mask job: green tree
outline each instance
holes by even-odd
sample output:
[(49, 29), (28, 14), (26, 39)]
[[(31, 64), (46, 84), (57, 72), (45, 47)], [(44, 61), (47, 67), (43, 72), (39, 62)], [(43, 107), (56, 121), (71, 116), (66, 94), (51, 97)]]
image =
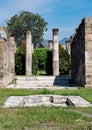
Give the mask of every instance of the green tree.
[(46, 66), (46, 74), (49, 75), (53, 75), (53, 68), (52, 64), (54, 63), (52, 63), (53, 61), (52, 57), (53, 59), (52, 54), (53, 56), (52, 50), (48, 50), (47, 53)]
[(42, 44), (44, 32), (48, 29), (46, 28), (47, 22), (38, 14), (34, 14), (30, 12), (26, 11), (21, 11), (21, 12), (17, 14), (10, 18), (11, 19), (6, 21), (7, 25), (7, 28), (10, 33), (10, 35), (15, 37), (17, 44), (21, 42), (21, 41), (25, 39), (26, 34), (27, 30), (31, 30), (32, 34), (32, 42), (33, 42), (35, 47), (40, 47), (44, 46)]
[(70, 57), (67, 51), (60, 45), (59, 46), (59, 69), (60, 75), (65, 75), (69, 74), (70, 68)]

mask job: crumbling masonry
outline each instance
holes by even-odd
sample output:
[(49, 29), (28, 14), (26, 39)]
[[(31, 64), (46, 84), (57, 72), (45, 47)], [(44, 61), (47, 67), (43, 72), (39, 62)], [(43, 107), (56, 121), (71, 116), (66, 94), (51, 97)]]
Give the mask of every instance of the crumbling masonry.
[(71, 41), (71, 76), (72, 76), (71, 78), (73, 82), (79, 84), (77, 85), (86, 86), (90, 86), (88, 87), (92, 86), (92, 17), (86, 17), (88, 18), (84, 18), (76, 31), (75, 36), (74, 34), (71, 38), (72, 43)]
[(6, 29), (2, 27), (0, 27), (0, 86), (2, 86), (2, 87), (7, 85), (14, 79), (15, 71), (15, 44), (14, 37), (9, 37)]

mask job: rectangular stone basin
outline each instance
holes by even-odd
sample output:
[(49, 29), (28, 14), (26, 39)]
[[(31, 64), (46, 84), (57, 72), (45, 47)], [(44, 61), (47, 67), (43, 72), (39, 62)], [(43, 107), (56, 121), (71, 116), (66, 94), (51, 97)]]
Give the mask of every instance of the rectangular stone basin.
[(12, 96), (7, 99), (4, 105), (4, 107), (25, 107), (40, 106), (42, 105), (47, 106), (57, 106), (66, 107), (70, 106), (83, 107), (87, 107), (92, 106), (92, 104), (91, 104), (87, 101), (82, 98), (83, 97), (77, 96), (67, 96), (55, 95), (51, 95), (47, 94), (49, 95), (38, 95), (22, 96)]

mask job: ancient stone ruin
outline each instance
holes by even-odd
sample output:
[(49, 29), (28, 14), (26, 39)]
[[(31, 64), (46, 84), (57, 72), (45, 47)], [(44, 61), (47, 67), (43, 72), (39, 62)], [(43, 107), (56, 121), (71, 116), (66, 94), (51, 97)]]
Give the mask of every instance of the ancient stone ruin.
[[(0, 86), (6, 86), (11, 82), (13, 81), (15, 73), (15, 43), (14, 38), (9, 36), (7, 30), (5, 28), (1, 27), (0, 28)], [(58, 29), (54, 29), (52, 30), (53, 32), (53, 40), (51, 41), (49, 49), (52, 49), (53, 51), (53, 74), (54, 76), (58, 76), (59, 74), (59, 59), (58, 42)], [(27, 76), (31, 76), (32, 74), (32, 56), (33, 50), (32, 35), (30, 29), (28, 32), (27, 30), (26, 41), (26, 67), (25, 65), (26, 69), (26, 74)]]
[(2, 27), (0, 27), (0, 86), (5, 86), (11, 82), (12, 82), (13, 78), (14, 80), (15, 72), (15, 50), (16, 46), (15, 44), (14, 37), (9, 37), (8, 33), (6, 29)]
[(71, 49), (71, 78), (73, 82), (79, 84), (77, 85), (86, 86), (90, 86), (88, 87), (92, 86), (92, 17), (86, 17), (88, 18), (84, 18), (79, 26), (76, 30), (76, 31), (75, 35), (72, 36)]
[[(72, 83), (83, 86), (92, 87), (92, 45), (91, 47), (92, 39), (92, 17), (86, 17), (88, 18), (84, 18), (79, 26), (76, 30), (76, 33), (71, 36), (69, 41), (66, 41), (66, 48), (71, 58), (71, 79)], [(2, 27), (0, 27), (0, 86), (6, 86), (14, 79), (15, 69), (15, 49), (16, 47), (14, 38), (9, 36), (9, 35), (6, 29)], [(58, 36), (58, 29), (52, 29), (53, 35), (53, 39), (51, 40), (49, 40), (49, 50), (52, 50), (53, 52), (53, 75), (57, 77), (58, 75), (59, 77), (59, 56), (58, 43), (59, 45)], [(31, 33), (32, 32), (28, 31), (26, 37), (26, 74), (27, 76), (31, 76), (32, 74), (32, 58), (33, 46)]]

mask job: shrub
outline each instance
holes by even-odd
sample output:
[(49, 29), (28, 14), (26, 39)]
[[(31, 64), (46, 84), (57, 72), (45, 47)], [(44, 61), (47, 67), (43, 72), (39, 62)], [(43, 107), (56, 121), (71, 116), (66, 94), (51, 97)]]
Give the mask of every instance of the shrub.
[(52, 63), (53, 62), (52, 57), (52, 50), (48, 50), (47, 53), (46, 66), (46, 74), (48, 75), (52, 75), (53, 74), (53, 70)]
[(17, 48), (15, 56), (15, 71), (16, 75), (25, 75), (25, 52), (21, 51), (21, 49), (19, 48)]
[(38, 67), (38, 60), (35, 54), (33, 52), (32, 59), (32, 73), (33, 75), (37, 75)]
[(47, 55), (47, 49), (45, 48), (36, 48), (34, 51), (34, 55), (35, 55), (38, 61), (38, 70), (45, 70), (46, 61)]
[(68, 75), (70, 70), (70, 58), (68, 53), (60, 44), (59, 49), (59, 69), (60, 75)]
[[(49, 50), (45, 48), (38, 48), (34, 49), (34, 52), (32, 58), (32, 71), (33, 75), (36, 75), (39, 70), (46, 70), (46, 74), (48, 75), (52, 75), (53, 73), (53, 65), (52, 67), (53, 63), (52, 54), (52, 50)], [(15, 71), (17, 75), (24, 75), (25, 73), (25, 45), (24, 43), (19, 47), (18, 47), (16, 52), (15, 59)], [(68, 53), (60, 44), (59, 49), (59, 69), (60, 75), (68, 75), (70, 70), (70, 58)]]

